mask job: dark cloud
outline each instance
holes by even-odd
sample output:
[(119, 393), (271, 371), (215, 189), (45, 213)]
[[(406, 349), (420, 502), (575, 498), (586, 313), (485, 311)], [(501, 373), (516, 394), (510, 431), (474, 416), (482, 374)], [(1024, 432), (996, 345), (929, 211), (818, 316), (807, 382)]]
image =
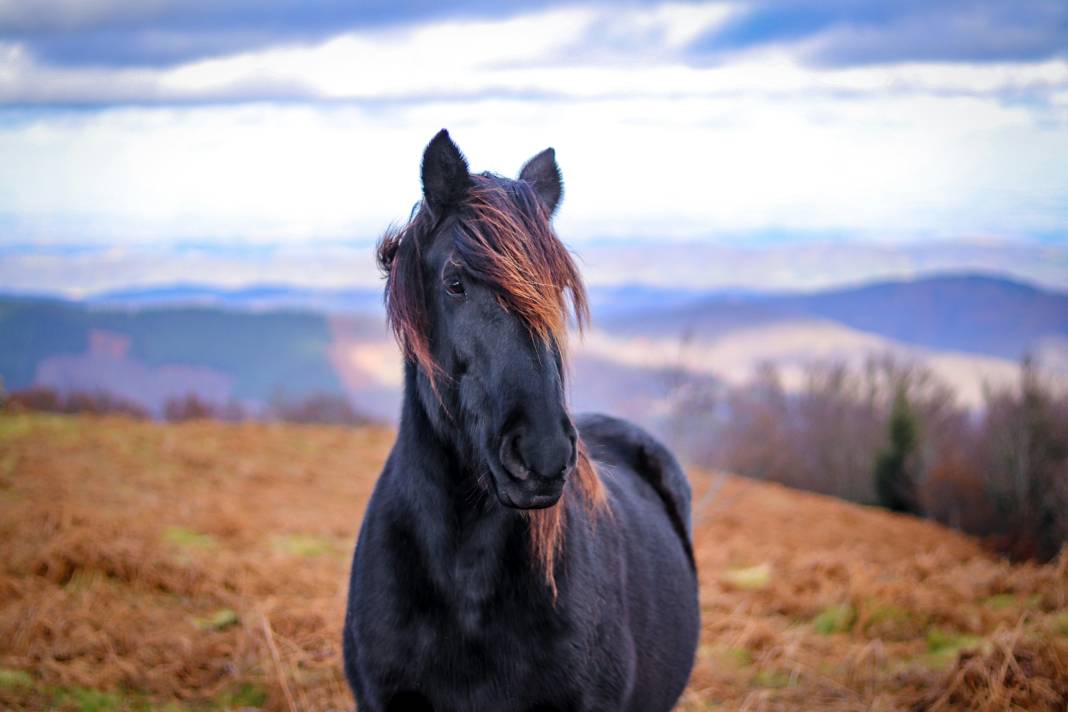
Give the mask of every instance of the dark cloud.
[(51, 65), (116, 67), (139, 66), (168, 66), (193, 60), (290, 43), (314, 42), (350, 29), (403, 25), (456, 17), (505, 17), (554, 5), (565, 4), (568, 0), (525, 0), (507, 4), (494, 0), (460, 0), (453, 2), (422, 0), (399, 2), (388, 0), (167, 0), (155, 4), (141, 0), (83, 0), (79, 4), (63, 0), (39, 0), (6, 7), (0, 2), (0, 39), (23, 41), (38, 60)]
[(755, 0), (732, 20), (698, 38), (690, 48), (690, 59), (699, 62), (718, 61), (738, 51), (776, 45), (798, 45), (808, 63), (825, 66), (844, 66), (921, 61), (972, 62), (1034, 61), (1057, 56), (1068, 56), (1068, 2), (1057, 0)]
[[(605, 0), (457, 0), (449, 3), (438, 0), (235, 0), (41, 0), (7, 3), (0, 0), (0, 39), (21, 41), (40, 62), (57, 66), (158, 67), (289, 43), (311, 43), (351, 29), (401, 26), (451, 18), (500, 18), (565, 4), (619, 5)], [(745, 0), (736, 17), (695, 40), (686, 57), (696, 63), (720, 61), (739, 51), (767, 46), (800, 44), (805, 60), (814, 65), (842, 66), (917, 61), (952, 61), (967, 62), (1026, 61), (1068, 55), (1068, 0)], [(611, 36), (589, 38), (608, 53), (627, 54), (629, 48), (616, 46)], [(629, 0), (628, 5), (655, 4), (655, 0)]]

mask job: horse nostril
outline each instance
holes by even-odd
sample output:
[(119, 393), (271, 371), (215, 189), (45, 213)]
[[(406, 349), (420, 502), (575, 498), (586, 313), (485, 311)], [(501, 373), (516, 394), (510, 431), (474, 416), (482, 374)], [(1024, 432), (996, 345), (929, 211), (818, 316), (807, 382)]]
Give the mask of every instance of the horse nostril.
[(516, 429), (509, 432), (502, 439), (500, 450), (500, 459), (506, 470), (518, 480), (526, 480), (531, 473), (523, 460), (520, 449), (520, 430)]

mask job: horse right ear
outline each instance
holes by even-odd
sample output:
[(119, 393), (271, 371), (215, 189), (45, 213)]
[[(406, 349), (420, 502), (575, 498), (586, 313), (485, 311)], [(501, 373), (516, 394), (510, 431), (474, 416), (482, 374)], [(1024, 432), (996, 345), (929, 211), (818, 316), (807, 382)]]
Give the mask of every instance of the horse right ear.
[(544, 150), (529, 160), (520, 171), (519, 179), (530, 184), (544, 204), (550, 216), (556, 211), (562, 197), (563, 187), (561, 174), (556, 162), (554, 149), (550, 147)]
[(425, 149), (422, 161), (421, 173), (424, 197), (426, 202), (436, 214), (448, 207), (458, 205), (464, 198), (472, 183), (467, 162), (444, 128), (431, 141)]

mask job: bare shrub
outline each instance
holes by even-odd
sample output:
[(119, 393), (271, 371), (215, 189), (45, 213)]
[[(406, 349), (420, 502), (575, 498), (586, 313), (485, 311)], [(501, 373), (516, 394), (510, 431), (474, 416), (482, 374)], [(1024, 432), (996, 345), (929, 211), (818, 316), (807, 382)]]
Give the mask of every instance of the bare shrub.
[(936, 712), (940, 710), (965, 709), (981, 712), (998, 712), (1002, 710), (1063, 710), (1068, 703), (1068, 645), (1053, 637), (1031, 639), (1018, 630), (999, 630), (990, 640), (988, 649), (963, 652), (944, 679), (933, 689), (927, 691), (912, 708), (918, 712)]
[(1018, 388), (987, 392), (985, 412), (977, 428), (975, 447), (979, 471), (983, 473), (985, 490), (997, 515), (997, 525), (992, 533), (999, 539), (999, 547), (1018, 557), (1035, 557), (1041, 560), (1053, 559), (1068, 538), (1068, 397), (1055, 391), (1029, 360), (1021, 365)]
[(8, 397), (5, 404), (8, 408), (33, 411), (59, 413), (64, 412), (63, 400), (60, 394), (53, 389), (42, 387), (32, 387), (13, 392)]
[[(687, 437), (674, 439), (683, 456), (695, 463), (863, 503), (877, 503), (926, 516), (987, 540), (997, 550), (1014, 558), (1053, 559), (1068, 539), (1068, 395), (1057, 391), (1028, 360), (1021, 365), (1020, 382), (1013, 388), (988, 391), (984, 407), (973, 412), (959, 405), (954, 391), (921, 365), (890, 356), (873, 356), (858, 367), (831, 361), (808, 364), (798, 391), (788, 392), (776, 367), (764, 364), (746, 385), (694, 391), (708, 397), (674, 398), (670, 424), (685, 424)], [(877, 486), (883, 478), (882, 499)], [(685, 393), (685, 383), (674, 390)]]
[(295, 398), (279, 393), (272, 398), (269, 409), (269, 417), (278, 420), (297, 423), (309, 423), (348, 425), (360, 425), (372, 423), (373, 419), (357, 411), (344, 395), (329, 393), (319, 393), (299, 398)]
[(974, 456), (969, 456), (961, 448), (951, 446), (931, 465), (919, 494), (923, 510), (928, 517), (962, 531), (980, 534), (994, 527), (995, 515), (985, 488), (982, 471), (974, 465)]
[(245, 419), (245, 410), (239, 401), (232, 400), (224, 404), (219, 404), (203, 398), (195, 393), (189, 393), (183, 396), (169, 398), (164, 405), (162, 413), (165, 420), (175, 422), (203, 419), (209, 419), (231, 421), (240, 421)]
[(6, 399), (4, 407), (34, 411), (71, 414), (76, 413), (109, 414), (119, 414), (142, 419), (149, 417), (149, 413), (143, 406), (130, 400), (102, 391), (90, 392), (73, 392), (65, 394), (48, 387), (33, 387), (12, 392)]
[(699, 423), (704, 427), (703, 438), (690, 438), (706, 444), (702, 451), (683, 450), (687, 457), (700, 464), (714, 466), (858, 502), (871, 503), (876, 501), (872, 470), (878, 451), (885, 447), (887, 426), (896, 394), (904, 394), (917, 421), (921, 436), (915, 446), (915, 461), (920, 462), (937, 448), (930, 441), (953, 429), (960, 419), (950, 393), (919, 365), (884, 356), (870, 358), (860, 369), (832, 361), (814, 362), (806, 366), (799, 391), (788, 392), (776, 367), (767, 363), (760, 367), (750, 383), (727, 390), (713, 418), (699, 410), (692, 401), (679, 403), (689, 411), (674, 415), (679, 422)]

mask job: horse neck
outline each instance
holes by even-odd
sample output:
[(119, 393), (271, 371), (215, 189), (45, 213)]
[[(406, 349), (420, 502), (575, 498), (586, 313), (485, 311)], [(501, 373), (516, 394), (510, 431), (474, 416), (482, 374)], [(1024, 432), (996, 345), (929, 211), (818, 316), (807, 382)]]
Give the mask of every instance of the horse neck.
[(407, 364), (402, 414), (392, 466), (403, 485), (403, 492), (413, 515), (411, 523), (429, 554), (429, 562), (437, 578), (447, 579), (444, 583), (479, 588), (479, 581), (489, 582), (500, 573), (506, 554), (514, 560), (517, 546), (524, 550), (520, 558), (525, 558), (525, 523), (517, 512), (506, 509), (476, 481), (482, 465), (471, 461), (460, 441), (460, 433), (450, 433), (447, 427), (436, 427), (419, 394), (415, 366)]
[[(406, 469), (418, 483), (430, 487), (429, 493), (456, 497), (465, 494), (469, 496), (478, 488), (477, 475), (479, 463), (472, 461), (463, 444), (462, 434), (445, 414), (435, 396), (420, 393), (418, 370), (413, 362), (407, 361), (405, 365), (405, 378), (401, 418), (397, 441), (404, 455)], [(427, 412), (434, 407), (434, 412)]]

